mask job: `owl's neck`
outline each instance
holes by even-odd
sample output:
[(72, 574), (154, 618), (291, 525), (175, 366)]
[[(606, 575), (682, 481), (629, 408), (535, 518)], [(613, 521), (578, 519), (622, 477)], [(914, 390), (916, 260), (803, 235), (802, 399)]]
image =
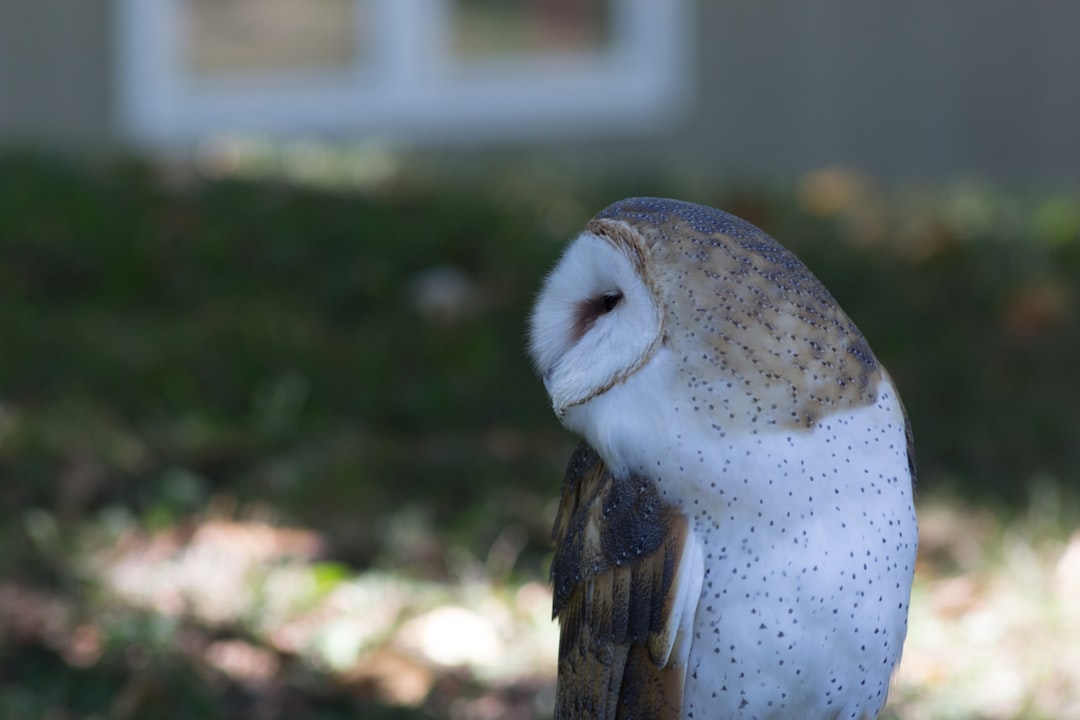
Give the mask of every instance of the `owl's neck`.
[(564, 419), (565, 427), (583, 436), (597, 452), (616, 476), (622, 478), (632, 474), (655, 477), (656, 448), (669, 446), (678, 440), (679, 430), (690, 418), (679, 421), (678, 404), (673, 396), (674, 386), (678, 375), (676, 364), (669, 350), (662, 348), (639, 370), (601, 395), (568, 411)]

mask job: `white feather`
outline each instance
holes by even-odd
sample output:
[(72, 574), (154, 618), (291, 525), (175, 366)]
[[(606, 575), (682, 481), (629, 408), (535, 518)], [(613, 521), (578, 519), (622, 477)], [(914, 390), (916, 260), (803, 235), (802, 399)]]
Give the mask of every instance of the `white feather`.
[[(567, 409), (587, 398), (598, 388), (604, 387), (635, 366), (655, 340), (660, 328), (660, 313), (648, 290), (624, 255), (603, 238), (585, 231), (571, 244), (552, 273), (546, 279), (531, 319), (530, 352), (550, 395), (557, 415), (562, 416)], [(573, 337), (576, 316), (582, 303), (610, 292), (620, 292), (623, 298), (613, 311), (598, 318), (579, 340)]]

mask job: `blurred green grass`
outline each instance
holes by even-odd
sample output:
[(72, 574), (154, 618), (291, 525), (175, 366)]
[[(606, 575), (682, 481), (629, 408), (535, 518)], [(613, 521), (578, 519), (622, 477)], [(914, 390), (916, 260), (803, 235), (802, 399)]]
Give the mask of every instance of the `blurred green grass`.
[[(546, 491), (553, 469), (524, 460), (513, 467), (513, 484), (474, 447), (494, 428), (519, 433), (553, 426), (544, 415), (544, 396), (522, 357), (523, 320), (536, 278), (558, 249), (542, 241), (527, 218), (461, 192), (408, 192), (388, 197), (339, 196), (243, 182), (202, 183), (172, 192), (145, 167), (135, 165), (95, 171), (25, 158), (0, 165), (0, 185), (6, 206), (0, 216), (0, 378), (7, 421), (3, 460), (10, 509), (38, 506), (80, 513), (109, 501), (134, 502), (139, 515), (161, 503), (185, 513), (223, 486), (243, 501), (266, 501), (290, 520), (351, 525), (357, 563), (371, 562), (376, 538), (362, 536), (380, 515), (413, 500), (436, 511), (435, 521), (445, 528), (493, 492)], [(478, 298), (464, 318), (427, 319), (416, 306), (414, 282), (423, 271), (440, 265), (460, 269)], [(90, 488), (67, 488), (56, 479), (72, 474), (94, 475)], [(176, 470), (187, 473), (187, 491), (175, 488)]]
[[(922, 492), (949, 491), (1007, 514), (1028, 509), (1032, 489), (1051, 485), (1069, 503), (1080, 494), (1080, 306), (1080, 194), (1060, 191), (1018, 196), (971, 184), (916, 191), (883, 191), (843, 173), (809, 178), (797, 188), (682, 190), (676, 183), (627, 178), (592, 187), (512, 176), (455, 183), (405, 175), (363, 191), (315, 189), (272, 180), (212, 179), (135, 160), (94, 166), (34, 155), (0, 155), (0, 577), (78, 600), (89, 593), (76, 561), (87, 528), (134, 527), (149, 531), (178, 527), (212, 507), (228, 507), (317, 531), (328, 541), (323, 557), (356, 571), (375, 567), (434, 580), (459, 575), (472, 558), (522, 580), (544, 577), (550, 517), (565, 457), (575, 441), (558, 428), (523, 352), (525, 320), (533, 294), (567, 238), (601, 207), (627, 194), (671, 194), (725, 208), (761, 226), (799, 254), (847, 309), (898, 382), (914, 425)], [(0, 644), (0, 697), (18, 698), (2, 686), (34, 687), (31, 678), (57, 678), (67, 717), (88, 717), (104, 702), (93, 698), (131, 668), (120, 650), (90, 670), (73, 670), (29, 641)], [(248, 717), (228, 709), (227, 693), (210, 692), (183, 664), (159, 673), (166, 697), (191, 697), (169, 717)], [(510, 527), (516, 550), (491, 560)], [(328, 718), (353, 706), (329, 699)]]

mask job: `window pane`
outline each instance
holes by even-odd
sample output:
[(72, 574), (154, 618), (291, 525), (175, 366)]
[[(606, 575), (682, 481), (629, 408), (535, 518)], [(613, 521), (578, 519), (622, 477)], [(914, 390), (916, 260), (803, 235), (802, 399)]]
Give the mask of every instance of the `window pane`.
[(357, 46), (354, 31), (358, 13), (364, 12), (370, 0), (187, 0), (188, 24), (187, 65), (195, 75), (208, 75), (333, 68), (351, 65), (356, 55), (363, 55), (365, 48)]
[(455, 21), (453, 48), (458, 56), (475, 57), (498, 55), (530, 55), (603, 50), (611, 40), (612, 5), (615, 0), (451, 0)]

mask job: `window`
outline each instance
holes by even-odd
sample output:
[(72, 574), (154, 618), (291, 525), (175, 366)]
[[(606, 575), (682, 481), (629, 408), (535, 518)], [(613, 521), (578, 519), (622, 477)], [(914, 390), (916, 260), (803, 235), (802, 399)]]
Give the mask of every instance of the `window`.
[(195, 79), (247, 74), (256, 75), (278, 72), (324, 70), (347, 67), (365, 56), (370, 41), (364, 32), (355, 32), (357, 24), (362, 29), (369, 24), (357, 19), (369, 3), (344, 0), (188, 0), (184, 20), (185, 34), (182, 40), (183, 70)]
[(613, 131), (649, 128), (668, 120), (681, 103), (689, 71), (685, 28), (686, 0), (121, 0), (118, 16), (120, 117), (135, 140), (152, 144), (185, 144), (212, 133), (378, 135), (411, 140), (475, 140), (548, 136), (564, 132)]

